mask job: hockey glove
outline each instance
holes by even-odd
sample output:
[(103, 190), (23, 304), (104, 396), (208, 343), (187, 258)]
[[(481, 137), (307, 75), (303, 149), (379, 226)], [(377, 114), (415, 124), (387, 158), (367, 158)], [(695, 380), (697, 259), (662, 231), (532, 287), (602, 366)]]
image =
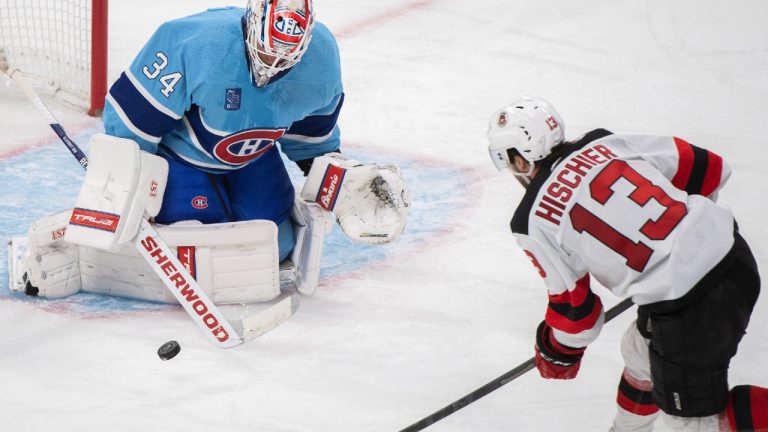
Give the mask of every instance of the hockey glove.
[(316, 202), (325, 210), (334, 212), (338, 222), (344, 233), (353, 241), (372, 244), (387, 243), (396, 240), (404, 229), (409, 211), (410, 197), (401, 172), (396, 165), (365, 165), (353, 160), (347, 160), (337, 153), (332, 153), (315, 158), (301, 193), (303, 199)]
[(538, 327), (536, 335), (535, 356), (535, 364), (542, 377), (548, 379), (571, 379), (576, 377), (580, 366), (580, 362), (586, 348), (573, 348), (560, 344), (555, 338), (551, 327), (544, 320)]

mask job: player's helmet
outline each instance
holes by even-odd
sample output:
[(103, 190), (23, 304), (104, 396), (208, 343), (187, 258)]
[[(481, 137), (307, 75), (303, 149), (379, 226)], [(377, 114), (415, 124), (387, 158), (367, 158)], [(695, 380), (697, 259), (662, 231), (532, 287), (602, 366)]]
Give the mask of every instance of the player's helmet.
[(496, 167), (500, 170), (514, 165), (510, 153), (514, 148), (530, 165), (530, 170), (526, 173), (515, 172), (516, 175), (529, 176), (533, 170), (534, 163), (543, 159), (551, 153), (553, 148), (564, 141), (563, 123), (559, 115), (547, 101), (539, 97), (524, 96), (510, 104), (496, 111), (491, 117), (487, 134), (489, 142), (489, 153)]
[(296, 65), (308, 48), (314, 23), (314, 12), (312, 0), (249, 0), (245, 15), (246, 37), (246, 46), (251, 65), (251, 71), (257, 86), (261, 87), (267, 84), (275, 75)]

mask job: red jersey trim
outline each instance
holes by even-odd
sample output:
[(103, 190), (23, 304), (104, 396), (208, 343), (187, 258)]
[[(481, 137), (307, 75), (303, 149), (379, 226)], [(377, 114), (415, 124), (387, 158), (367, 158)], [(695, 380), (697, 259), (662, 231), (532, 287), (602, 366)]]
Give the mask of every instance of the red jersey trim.
[(589, 284), (589, 274), (576, 282), (576, 287), (571, 291), (567, 291), (558, 295), (550, 295), (550, 300), (545, 317), (546, 322), (554, 328), (569, 334), (576, 334), (593, 328), (597, 322), (603, 309), (600, 298), (591, 291)]
[(723, 160), (721, 156), (709, 151), (695, 146), (679, 138), (674, 137), (674, 141), (679, 155), (677, 171), (672, 180), (672, 184), (677, 188), (685, 191), (690, 194), (699, 194), (707, 197), (717, 190), (722, 180)]
[(703, 182), (700, 194), (704, 196), (708, 196), (717, 190), (720, 184), (722, 175), (723, 159), (718, 155), (708, 151), (708, 160), (709, 162)]
[(674, 137), (674, 141), (676, 145), (679, 157), (677, 171), (672, 181), (673, 185), (680, 190), (685, 190), (693, 168), (694, 158), (693, 150), (691, 144), (679, 138)]

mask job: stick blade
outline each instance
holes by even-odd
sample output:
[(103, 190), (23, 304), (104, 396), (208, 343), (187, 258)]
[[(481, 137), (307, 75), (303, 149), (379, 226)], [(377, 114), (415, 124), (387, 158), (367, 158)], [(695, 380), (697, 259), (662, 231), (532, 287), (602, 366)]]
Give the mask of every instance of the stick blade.
[(240, 305), (221, 305), (221, 310), (235, 328), (245, 342), (251, 341), (262, 336), (280, 325), (293, 316), (300, 306), (300, 295), (296, 289), (284, 289), (279, 296), (272, 301)]

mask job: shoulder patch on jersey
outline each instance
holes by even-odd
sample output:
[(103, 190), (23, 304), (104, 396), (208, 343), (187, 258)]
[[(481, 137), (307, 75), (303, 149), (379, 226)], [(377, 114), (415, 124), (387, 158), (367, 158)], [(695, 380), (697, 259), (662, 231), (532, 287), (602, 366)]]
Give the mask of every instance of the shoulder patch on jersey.
[(241, 106), (241, 102), (242, 88), (227, 88), (225, 91), (225, 110), (232, 111), (239, 110)]

